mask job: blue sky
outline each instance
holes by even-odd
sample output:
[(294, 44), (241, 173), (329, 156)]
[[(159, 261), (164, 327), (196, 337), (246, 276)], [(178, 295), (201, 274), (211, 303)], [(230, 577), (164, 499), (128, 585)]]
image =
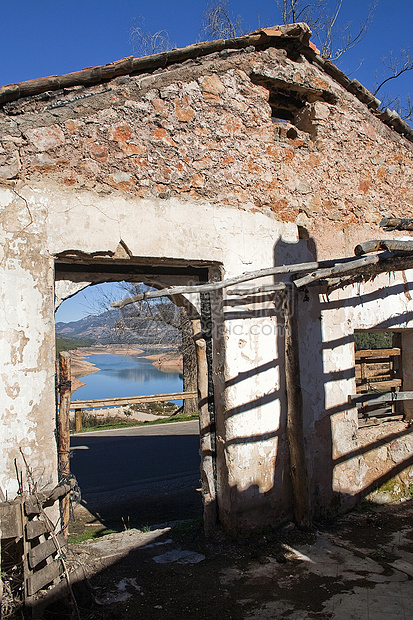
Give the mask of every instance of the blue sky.
[[(69, 2), (60, 0), (0, 0), (1, 21), (0, 30), (0, 85), (51, 75), (68, 73), (90, 66), (105, 64), (135, 54), (128, 38), (135, 19), (145, 18), (145, 29), (152, 32), (167, 29), (172, 45), (180, 47), (202, 40), (201, 23), (208, 0), (73, 0)], [(360, 44), (345, 54), (338, 65), (350, 78), (356, 78), (372, 91), (375, 86), (375, 73), (382, 74), (381, 59), (392, 51), (397, 57), (402, 49), (412, 47), (413, 0), (378, 0), (374, 20), (367, 34)], [(261, 26), (274, 25), (282, 21), (274, 0), (233, 0), (229, 3), (233, 16), (240, 14), (243, 18), (245, 31), (251, 31)], [(55, 318), (61, 321), (75, 320), (95, 311), (96, 286), (63, 303)], [(352, 22), (355, 30), (368, 11), (370, 0), (343, 0), (341, 23)], [(390, 83), (387, 92), (390, 96), (412, 94), (413, 71)], [(336, 6), (336, 0), (330, 0), (331, 7)], [(380, 99), (386, 93), (379, 93)]]
[(113, 301), (130, 296), (123, 287), (122, 283), (102, 283), (104, 284), (92, 285), (81, 291), (72, 297), (63, 302), (55, 314), (55, 321), (65, 323), (79, 320), (87, 316), (94, 314), (99, 314), (108, 309), (108, 304)]
[[(0, 85), (56, 74), (61, 74), (82, 69), (88, 66), (104, 64), (134, 54), (128, 36), (134, 20), (144, 16), (147, 29), (154, 32), (160, 29), (166, 29), (174, 46), (181, 47), (202, 39), (201, 24), (207, 0), (75, 0), (69, 2), (60, 0), (14, 0), (10, 2), (0, 0), (1, 17), (0, 56)], [(412, 44), (413, 0), (378, 0), (374, 21), (367, 35), (359, 45), (345, 55), (340, 65), (345, 72), (358, 79), (370, 89), (374, 88), (375, 70), (381, 70), (381, 58), (391, 51), (395, 54)], [(230, 7), (234, 15), (241, 14), (246, 30), (252, 30), (258, 27), (280, 23), (281, 19), (274, 0), (230, 0)], [(343, 0), (341, 22), (352, 21), (355, 29), (367, 12), (370, 0)], [(412, 78), (410, 73), (405, 78), (392, 84), (392, 92), (408, 93)], [(337, 0), (331, 0), (330, 5), (335, 6)]]

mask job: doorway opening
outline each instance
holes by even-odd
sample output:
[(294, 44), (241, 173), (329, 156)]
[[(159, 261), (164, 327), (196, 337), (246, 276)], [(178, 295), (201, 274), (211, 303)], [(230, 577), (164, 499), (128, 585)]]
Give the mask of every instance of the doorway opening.
[[(178, 519), (202, 517), (202, 487), (200, 469), (200, 445), (199, 422), (195, 414), (191, 420), (176, 421), (181, 415), (179, 403), (146, 405), (144, 413), (139, 406), (129, 406), (127, 415), (134, 418), (143, 413), (146, 418), (137, 426), (78, 434), (71, 436), (71, 469), (76, 476), (82, 493), (82, 505), (103, 528), (142, 527)], [(115, 319), (114, 329), (120, 339), (120, 349), (112, 355), (109, 351), (97, 351), (107, 359), (104, 370), (93, 372), (93, 377), (100, 375), (100, 385), (114, 375), (126, 377), (129, 382), (140, 379), (143, 384), (150, 374), (164, 375), (166, 381), (174, 380), (179, 382), (165, 390), (167, 394), (186, 390), (179, 367), (165, 368), (164, 357), (171, 356), (171, 348), (159, 341), (159, 326), (148, 328), (149, 323), (156, 323), (160, 314), (171, 311), (170, 300), (151, 309), (140, 309), (141, 315), (136, 315), (130, 310)], [(111, 283), (130, 289), (140, 282), (155, 288), (208, 280), (208, 266), (152, 264), (110, 260), (86, 261), (65, 257), (56, 262), (56, 298), (74, 298), (75, 293), (97, 284)], [(200, 309), (185, 299), (172, 299), (179, 318), (184, 314), (190, 327), (195, 322), (199, 323)], [(180, 343), (175, 330), (167, 329), (177, 352), (185, 347), (184, 338)], [(124, 358), (115, 370), (108, 368), (114, 357)], [(145, 324), (145, 341), (135, 333)], [(69, 337), (68, 329), (59, 326), (60, 332)], [(82, 398), (82, 385), (73, 398)], [(167, 420), (165, 415), (177, 412), (177, 416)], [(193, 397), (192, 402), (192, 407), (197, 407), (198, 399)], [(127, 347), (138, 349), (127, 355)], [(98, 319), (91, 319), (99, 331)], [(90, 355), (85, 361), (94, 364)], [(211, 418), (210, 433), (215, 427)], [(210, 385), (211, 381), (203, 379), (202, 383)], [(117, 295), (117, 300), (128, 295)], [(162, 389), (154, 394), (166, 393)], [(136, 342), (131, 342), (133, 332)], [(115, 343), (106, 342), (103, 346)]]

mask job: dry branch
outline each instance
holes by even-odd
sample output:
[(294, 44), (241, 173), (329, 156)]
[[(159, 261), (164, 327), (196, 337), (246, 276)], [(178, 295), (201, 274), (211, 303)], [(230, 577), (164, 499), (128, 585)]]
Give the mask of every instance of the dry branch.
[(369, 256), (354, 260), (349, 263), (340, 263), (328, 268), (319, 269), (301, 278), (294, 280), (294, 283), (298, 289), (310, 284), (318, 280), (341, 275), (347, 275), (353, 272), (374, 264), (379, 261), (379, 256)]
[(205, 293), (213, 291), (221, 290), (233, 285), (263, 277), (274, 275), (288, 274), (311, 270), (319, 267), (320, 263), (316, 262), (303, 263), (267, 268), (247, 273), (225, 280), (203, 284), (190, 286), (178, 286), (164, 289), (157, 291), (152, 291), (114, 302), (110, 305), (114, 308), (122, 308), (127, 305), (147, 299), (181, 294), (198, 293)]

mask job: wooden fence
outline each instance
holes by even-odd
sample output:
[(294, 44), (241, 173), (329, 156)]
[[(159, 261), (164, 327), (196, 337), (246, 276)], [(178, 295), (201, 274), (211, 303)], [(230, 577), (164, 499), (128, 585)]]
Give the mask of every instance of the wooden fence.
[(195, 392), (186, 392), (163, 394), (126, 397), (109, 398), (105, 399), (81, 400), (75, 400), (70, 402), (69, 406), (69, 410), (74, 410), (75, 414), (75, 427), (77, 433), (82, 427), (82, 411), (86, 409), (91, 409), (113, 407), (122, 407), (135, 404), (181, 400), (197, 398), (198, 394)]
[[(0, 503), (1, 538), (6, 547), (3, 551), (3, 559), (10, 557), (19, 570), (17, 582), (22, 584), (21, 593), (24, 604), (33, 608), (32, 617), (43, 617), (41, 611), (43, 605), (69, 593), (73, 584), (84, 579), (83, 569), (69, 573), (65, 562), (66, 528), (56, 532), (53, 524), (47, 516), (45, 509), (67, 497), (75, 484), (75, 480), (71, 479), (56, 486), (49, 493), (41, 492), (30, 495), (24, 494), (14, 500)], [(7, 579), (7, 565), (2, 573), (2, 580)], [(12, 576), (16, 583), (16, 574)]]

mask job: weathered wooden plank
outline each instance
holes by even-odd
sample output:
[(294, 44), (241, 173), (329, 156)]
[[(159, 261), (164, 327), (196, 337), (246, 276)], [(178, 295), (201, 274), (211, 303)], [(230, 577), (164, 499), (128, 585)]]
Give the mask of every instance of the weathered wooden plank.
[(202, 489), (203, 507), (204, 526), (206, 534), (209, 535), (215, 530), (217, 520), (216, 491), (216, 484), (214, 470), (214, 457), (215, 451), (213, 433), (208, 405), (208, 366), (206, 350), (206, 343), (203, 333), (200, 319), (194, 319), (192, 325), (196, 349), (196, 353), (198, 384), (199, 395), (198, 402), (200, 437), (200, 452), (201, 460), (200, 469)]
[(401, 349), (396, 347), (389, 349), (379, 349), (359, 350), (355, 352), (355, 359), (366, 358), (385, 358), (390, 357), (397, 356), (401, 355)]
[(25, 500), (24, 505), (25, 513), (27, 516), (40, 514), (42, 509), (41, 507), (42, 501), (34, 496), (30, 496)]
[(27, 522), (26, 527), (26, 537), (29, 541), (44, 534), (49, 531), (47, 524), (43, 520), (39, 519), (35, 519)]
[(312, 522), (311, 501), (304, 441), (303, 414), (303, 406), (300, 376), (298, 320), (298, 291), (294, 288), (286, 290), (285, 311), (285, 368), (287, 403), (287, 436), (290, 459), (290, 471), (292, 484), (295, 522), (302, 527), (310, 527)]
[(109, 399), (97, 399), (85, 401), (72, 401), (69, 409), (82, 409), (113, 406), (118, 406), (151, 402), (196, 398), (198, 396), (197, 392), (183, 392), (181, 393), (176, 393), (130, 397), (121, 397)]
[(62, 563), (58, 558), (51, 563), (46, 566), (42, 569), (32, 574), (28, 575), (26, 582), (26, 593), (28, 597), (32, 595), (61, 575), (63, 571), (63, 567)]
[[(28, 552), (28, 562), (30, 569), (35, 568), (38, 564), (46, 559), (54, 553), (58, 551), (56, 541), (52, 538), (51, 538), (43, 542), (42, 542), (33, 548)], [(59, 533), (56, 537), (58, 543), (61, 547), (65, 547), (65, 537), (63, 533)]]
[(373, 381), (367, 381), (358, 385), (359, 393), (369, 393), (374, 389), (376, 393), (380, 391), (384, 393), (395, 388), (400, 388), (402, 385), (402, 379), (391, 379), (393, 380)]
[(356, 246), (354, 251), (356, 256), (361, 256), (372, 252), (381, 251), (386, 251), (391, 252), (395, 251), (400, 252), (413, 252), (413, 240), (372, 240), (370, 241), (364, 242)]
[(365, 369), (362, 377), (361, 369), (356, 367), (355, 374), (356, 380), (368, 379), (387, 380), (391, 380), (394, 375), (391, 369), (377, 369), (367, 368)]
[(248, 288), (246, 287), (241, 287), (227, 290), (227, 296), (247, 296), (256, 294), (261, 293), (266, 293), (282, 291), (289, 285), (283, 282), (269, 284), (259, 285), (253, 287)]
[(387, 230), (413, 230), (413, 218), (402, 218), (386, 217), (381, 220), (379, 226)]
[(1, 534), (1, 538), (21, 538), (23, 529), (22, 527), (21, 508), (20, 502), (8, 502), (0, 503), (0, 516)]
[(361, 393), (349, 396), (348, 398), (351, 403), (359, 406), (364, 404), (369, 405), (384, 403), (389, 402), (387, 403), (395, 402), (413, 400), (413, 392), (409, 391), (404, 392), (387, 392), (382, 394), (372, 393), (373, 392), (365, 393)]
[[(36, 607), (45, 603), (50, 604), (54, 601), (62, 598), (66, 595), (70, 594), (70, 589), (66, 578), (63, 578), (54, 584), (54, 587), (36, 596), (27, 596), (25, 600), (25, 605), (28, 607)], [(70, 587), (78, 583), (86, 580), (86, 575), (83, 567), (79, 566), (75, 570), (70, 572), (69, 575)]]

